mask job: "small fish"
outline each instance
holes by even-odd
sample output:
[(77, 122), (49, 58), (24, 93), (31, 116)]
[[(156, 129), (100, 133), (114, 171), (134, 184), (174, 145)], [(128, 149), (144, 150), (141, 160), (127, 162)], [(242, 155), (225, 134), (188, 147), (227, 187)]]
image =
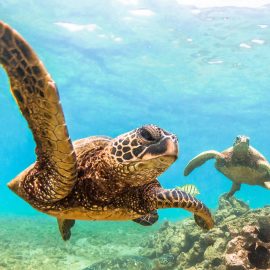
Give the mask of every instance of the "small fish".
[(198, 189), (195, 185), (191, 184), (188, 184), (181, 186), (175, 188), (190, 194), (191, 196), (195, 196), (201, 193), (199, 191)]

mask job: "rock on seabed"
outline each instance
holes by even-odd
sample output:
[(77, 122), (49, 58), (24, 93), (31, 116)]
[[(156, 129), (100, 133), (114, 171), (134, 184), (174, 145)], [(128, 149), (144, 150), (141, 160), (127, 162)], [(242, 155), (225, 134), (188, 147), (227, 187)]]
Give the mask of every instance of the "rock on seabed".
[(233, 197), (227, 199), (225, 194), (220, 197), (218, 208), (214, 214), (216, 225), (212, 230), (205, 232), (195, 225), (194, 219), (187, 219), (181, 222), (173, 223), (165, 222), (158, 232), (151, 236), (149, 240), (144, 243), (144, 247), (142, 255), (152, 259), (155, 270), (165, 269), (188, 270), (203, 270), (207, 269), (216, 270), (241, 270), (270, 269), (270, 206), (257, 209), (250, 209), (246, 203)]

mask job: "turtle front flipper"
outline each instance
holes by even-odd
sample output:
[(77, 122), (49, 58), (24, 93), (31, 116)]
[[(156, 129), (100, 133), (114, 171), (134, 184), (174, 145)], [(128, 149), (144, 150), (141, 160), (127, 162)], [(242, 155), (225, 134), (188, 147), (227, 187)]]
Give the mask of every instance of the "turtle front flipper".
[(63, 240), (66, 241), (70, 239), (71, 235), (71, 229), (75, 224), (75, 220), (63, 219), (58, 218), (58, 220), (57, 218), (59, 230), (61, 234)]
[[(24, 117), (25, 117), (32, 132), (36, 143), (37, 162), (29, 174), (33, 176), (31, 182), (24, 181), (23, 188), (31, 197), (42, 202), (53, 202), (62, 199), (68, 195), (72, 189), (77, 179), (77, 173), (76, 156), (71, 142), (69, 136), (59, 98), (57, 87), (40, 60), (28, 43), (14, 30), (6, 24), (0, 21), (0, 63), (6, 71), (10, 81), (11, 91)], [(8, 184), (12, 190), (18, 193), (18, 188), (22, 188), (18, 183), (22, 179), (16, 178)]]
[(136, 219), (133, 219), (133, 221), (141, 225), (146, 226), (150, 226), (154, 224), (156, 222), (157, 222), (159, 217), (157, 211), (153, 211), (141, 217)]
[(211, 150), (203, 152), (192, 159), (187, 165), (184, 171), (184, 175), (186, 176), (190, 174), (194, 169), (200, 166), (210, 159), (215, 158), (215, 159), (219, 158), (223, 158), (223, 156), (222, 154), (218, 152), (213, 150)]
[(180, 190), (176, 189), (170, 189), (172, 190), (164, 189), (160, 189), (155, 193), (156, 205), (157, 208), (182, 208), (191, 212), (194, 213), (194, 217), (197, 224), (204, 229), (208, 230), (214, 227), (214, 223), (213, 219), (209, 210), (202, 202), (188, 194)]

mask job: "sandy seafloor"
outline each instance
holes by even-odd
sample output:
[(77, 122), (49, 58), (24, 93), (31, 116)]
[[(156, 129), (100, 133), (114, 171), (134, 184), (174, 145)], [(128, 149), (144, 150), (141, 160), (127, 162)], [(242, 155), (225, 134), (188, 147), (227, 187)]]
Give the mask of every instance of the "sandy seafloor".
[(159, 224), (146, 228), (131, 222), (98, 222), (77, 221), (75, 226), (73, 227), (71, 240), (64, 242), (59, 234), (56, 219), (45, 217), (29, 217), (29, 218), (14, 216), (7, 217), (1, 216), (0, 219), (1, 224), (0, 233), (1, 244), (0, 247), (0, 269), (11, 270), (60, 270), (64, 269), (81, 270), (95, 262), (99, 261), (103, 259), (114, 258), (121, 255), (139, 255), (140, 245), (149, 234), (159, 228)]

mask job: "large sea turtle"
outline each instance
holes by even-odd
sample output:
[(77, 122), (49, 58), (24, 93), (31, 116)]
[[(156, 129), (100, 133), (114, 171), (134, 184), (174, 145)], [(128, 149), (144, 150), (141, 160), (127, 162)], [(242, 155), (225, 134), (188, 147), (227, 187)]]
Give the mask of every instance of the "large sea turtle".
[(114, 138), (96, 136), (82, 139), (72, 143), (69, 137), (56, 85), (37, 56), (29, 45), (18, 33), (5, 23), (0, 22), (0, 61), (7, 73), (10, 80), (11, 90), (14, 97), (33, 134), (36, 144), (37, 161), (26, 169), (8, 184), (9, 188), (36, 209), (57, 218), (60, 231), (64, 240), (68, 240), (71, 234), (70, 230), (76, 219), (85, 220), (132, 220), (143, 225), (151, 225), (158, 219), (157, 208), (183, 208), (194, 213), (196, 222), (202, 227), (209, 229), (213, 227), (213, 220), (207, 207), (201, 202), (183, 191), (175, 189), (170, 190), (162, 188), (156, 177), (165, 171), (176, 159), (178, 155), (178, 142), (176, 136), (154, 125), (147, 125)]
[(270, 165), (264, 156), (255, 149), (249, 145), (249, 137), (241, 135), (243, 136), (237, 136), (233, 145), (233, 146), (227, 149), (220, 153), (214, 150), (205, 151), (195, 157), (189, 162), (184, 171), (185, 176), (189, 175), (195, 168), (203, 164), (210, 159), (214, 158), (216, 161), (215, 165), (216, 169), (229, 178), (233, 183), (231, 189), (227, 195), (228, 198), (233, 195), (236, 191), (240, 190), (241, 184), (243, 183), (251, 185), (258, 185), (268, 189), (270, 189)]

